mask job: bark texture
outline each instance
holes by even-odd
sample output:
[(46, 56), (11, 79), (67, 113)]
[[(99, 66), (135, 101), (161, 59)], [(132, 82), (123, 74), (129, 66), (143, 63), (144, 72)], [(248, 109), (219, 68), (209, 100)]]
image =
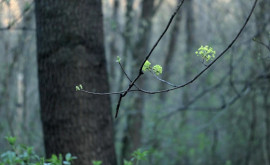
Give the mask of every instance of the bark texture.
[(36, 9), (37, 39), (38, 63), (39, 85), (41, 108), (41, 115), (43, 127), (46, 155), (57, 154), (61, 153), (64, 154), (69, 152), (78, 157), (74, 164), (79, 165), (90, 165), (92, 160), (102, 160), (104, 165), (116, 165), (116, 160), (114, 148), (113, 134), (110, 97), (89, 95), (75, 91), (75, 85), (82, 84), (86, 89), (100, 91), (109, 91), (109, 87), (106, 69), (106, 63), (104, 54), (102, 12), (100, 0), (35, 0)]

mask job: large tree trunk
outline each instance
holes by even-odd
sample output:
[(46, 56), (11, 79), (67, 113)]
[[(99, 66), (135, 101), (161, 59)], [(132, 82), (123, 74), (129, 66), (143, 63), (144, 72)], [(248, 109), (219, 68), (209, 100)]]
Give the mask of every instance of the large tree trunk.
[(106, 63), (104, 54), (101, 0), (36, 0), (37, 43), (39, 84), (41, 108), (41, 113), (45, 143), (46, 156), (60, 153), (64, 154), (69, 152), (78, 157), (74, 164), (81, 165), (90, 165), (92, 160), (102, 160), (103, 164), (110, 165), (116, 164), (116, 160), (114, 148), (113, 134), (110, 97), (89, 95), (75, 91), (75, 85), (82, 83), (85, 89), (100, 91), (109, 91), (108, 79), (106, 69)]

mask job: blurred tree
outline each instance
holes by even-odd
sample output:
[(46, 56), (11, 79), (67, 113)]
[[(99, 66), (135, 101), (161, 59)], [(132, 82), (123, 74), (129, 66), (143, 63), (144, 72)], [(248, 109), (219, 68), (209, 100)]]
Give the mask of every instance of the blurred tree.
[(118, 14), (119, 10), (119, 0), (114, 0), (113, 7), (113, 11), (111, 19), (112, 19), (111, 24), (112, 33), (111, 34), (111, 39), (109, 43), (109, 50), (110, 54), (109, 58), (111, 62), (112, 63), (108, 62), (109, 70), (109, 74), (112, 76), (110, 77), (115, 77), (115, 73), (114, 64), (117, 53), (118, 55), (117, 46), (117, 42), (114, 41), (117, 39), (117, 29), (119, 26)]
[[(149, 44), (151, 37), (152, 21), (155, 11), (154, 0), (148, 0), (146, 1), (142, 1), (142, 9), (141, 16), (139, 22), (137, 35), (138, 39), (134, 45), (134, 49), (131, 50), (132, 62), (131, 75), (135, 76), (138, 72), (137, 68), (139, 68), (145, 56), (143, 55), (147, 54)], [(125, 134), (123, 140), (123, 150), (122, 148), (123, 157), (126, 158), (135, 150), (140, 147), (141, 141), (141, 131), (143, 123), (143, 111), (144, 101), (143, 97), (136, 93), (133, 98), (132, 102), (129, 106), (130, 112), (127, 117), (127, 126)], [(144, 80), (139, 80), (137, 84), (142, 87), (144, 86)], [(126, 31), (130, 31), (131, 27), (127, 27)], [(127, 21), (127, 25), (131, 25), (128, 23)], [(131, 42), (127, 40), (127, 43)], [(128, 12), (127, 15), (128, 18)]]
[[(174, 25), (171, 27), (172, 29), (170, 33), (170, 38), (169, 40), (167, 52), (166, 52), (164, 61), (162, 66), (164, 67), (164, 70), (169, 71), (171, 70), (170, 66), (173, 60), (174, 54), (176, 53), (177, 49), (177, 44), (176, 44), (178, 39), (180, 28), (181, 17), (182, 17), (180, 13), (176, 16)], [(162, 79), (167, 80), (169, 80), (170, 75), (168, 74), (162, 74)], [(160, 83), (160, 87), (159, 87), (162, 91), (162, 89), (166, 89), (166, 84), (164, 83)], [(166, 93), (161, 93), (160, 96), (161, 100), (165, 99)], [(181, 3), (180, 2), (180, 0), (176, 0), (177, 4)]]
[(114, 146), (110, 96), (102, 96), (98, 97), (81, 93), (75, 93), (75, 85), (82, 83), (84, 88), (94, 89), (98, 91), (109, 91), (108, 79), (106, 69), (106, 63), (104, 54), (102, 12), (100, 0), (85, 1), (83, 0), (60, 0), (56, 1), (52, 0), (36, 0), (36, 11), (37, 39), (39, 86), (41, 107), (41, 115), (43, 126), (45, 144), (45, 148), (47, 156), (60, 153), (65, 154), (69, 152), (78, 157), (75, 164), (82, 165), (89, 165), (92, 160), (100, 160), (107, 165), (116, 165), (116, 160)]

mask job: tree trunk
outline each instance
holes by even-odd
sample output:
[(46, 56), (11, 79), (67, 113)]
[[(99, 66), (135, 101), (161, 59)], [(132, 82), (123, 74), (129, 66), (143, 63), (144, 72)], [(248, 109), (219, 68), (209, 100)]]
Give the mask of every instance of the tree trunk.
[[(130, 47), (132, 47), (131, 43), (133, 36), (133, 20), (132, 13), (134, 12), (133, 10), (133, 6), (134, 0), (128, 0), (126, 5), (125, 22), (125, 27), (123, 37), (124, 43), (122, 55), (122, 60), (120, 61), (124, 61), (122, 63), (124, 69), (127, 70), (126, 67), (128, 62), (128, 58), (129, 52), (133, 49)], [(119, 91), (123, 89), (127, 85), (125, 80), (126, 80), (125, 76), (123, 72), (120, 72), (120, 75), (118, 81), (118, 86), (117, 91)], [(128, 82), (129, 84), (129, 81)]]
[[(135, 44), (134, 49), (132, 53), (132, 59), (133, 63), (132, 66), (132, 70), (131, 70), (133, 78), (138, 74), (138, 69), (143, 61), (147, 53), (151, 35), (152, 23), (152, 19), (154, 11), (154, 0), (142, 1), (142, 11), (139, 24), (138, 31), (138, 39)], [(142, 95), (135, 94), (132, 102), (128, 109), (130, 112), (127, 117), (127, 129), (125, 134), (123, 138), (123, 146), (122, 150), (123, 158), (127, 159), (133, 151), (139, 148), (141, 143), (141, 131), (143, 120), (143, 108), (144, 104)], [(137, 83), (138, 86), (143, 87), (144, 85), (144, 81), (140, 80)]]
[[(108, 61), (109, 65), (109, 72), (110, 78), (111, 76), (114, 81), (115, 73), (115, 60), (118, 53), (117, 46), (118, 42), (116, 42), (118, 38), (117, 37), (117, 30), (119, 27), (118, 15), (119, 5), (119, 0), (114, 0), (113, 8), (113, 12), (111, 17), (112, 21), (111, 23), (113, 27), (111, 29), (111, 38), (109, 44), (109, 60), (111, 61)], [(114, 82), (113, 80), (112, 82)]]
[[(168, 73), (170, 72), (170, 65), (173, 60), (174, 55), (177, 49), (177, 42), (179, 35), (180, 27), (181, 17), (182, 17), (179, 12), (175, 19), (175, 22), (173, 26), (170, 34), (170, 38), (168, 46), (168, 50), (167, 50), (165, 58), (163, 63), (164, 71), (166, 71)], [(169, 81), (169, 79), (170, 75), (168, 74), (162, 74), (162, 79)], [(167, 88), (167, 85), (165, 83), (161, 83), (159, 89), (162, 90)], [(161, 93), (160, 95), (160, 99), (162, 100), (166, 99), (165, 98), (166, 93)], [(178, 2), (176, 2), (177, 4), (180, 3), (180, 0), (175, 0)]]
[(251, 101), (251, 120), (249, 124), (249, 129), (250, 133), (248, 138), (247, 147), (246, 151), (247, 149), (246, 155), (244, 161), (244, 165), (247, 165), (252, 164), (251, 161), (253, 154), (256, 150), (254, 146), (255, 145), (256, 137), (256, 131), (257, 119), (257, 115), (256, 110), (257, 112), (256, 94), (254, 92), (253, 95), (250, 97)]
[(82, 84), (84, 88), (91, 90), (102, 91), (109, 91), (108, 79), (106, 69), (106, 63), (104, 54), (102, 12), (100, 0), (56, 0), (35, 0), (36, 10), (37, 41), (39, 85), (41, 109), (46, 155), (57, 154), (61, 153), (65, 154), (69, 152), (78, 157), (74, 164), (81, 165), (90, 165), (92, 160), (102, 160), (105, 165), (116, 165), (116, 160), (114, 147), (110, 96), (98, 96), (75, 92), (75, 85)]
[[(190, 62), (192, 58), (193, 49), (195, 45), (195, 38), (194, 33), (195, 29), (194, 18), (194, 11), (193, 6), (194, 2), (193, 0), (189, 0), (185, 2), (186, 22), (186, 28), (185, 26), (186, 32), (186, 54), (184, 58), (185, 58), (184, 71), (183, 79), (186, 81), (190, 80), (191, 75), (192, 71), (192, 67), (190, 67)], [(184, 129), (188, 122), (188, 113), (187, 111), (183, 111), (181, 114), (181, 119), (179, 125), (179, 130), (180, 132)], [(191, 89), (185, 88), (183, 88), (182, 101), (183, 106), (187, 106), (187, 105), (190, 101), (190, 95)], [(186, 154), (183, 158), (183, 164), (188, 165), (192, 164), (191, 163), (191, 157), (187, 155)]]

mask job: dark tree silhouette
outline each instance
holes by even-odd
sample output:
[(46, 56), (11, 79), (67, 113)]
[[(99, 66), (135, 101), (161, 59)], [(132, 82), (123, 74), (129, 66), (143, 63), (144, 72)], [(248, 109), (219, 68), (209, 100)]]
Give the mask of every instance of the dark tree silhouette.
[(102, 96), (99, 97), (75, 92), (75, 85), (81, 83), (86, 88), (95, 89), (98, 91), (109, 91), (108, 79), (106, 69), (106, 63), (104, 54), (102, 12), (101, 4), (101, 0), (93, 0), (89, 1), (81, 0), (37, 0), (35, 2), (36, 8), (37, 40), (38, 62), (39, 85), (41, 108), (41, 113), (45, 143), (45, 147), (47, 156), (60, 153), (64, 154), (70, 152), (78, 158), (74, 164), (81, 165), (90, 165), (92, 160), (102, 160), (105, 165), (116, 165), (116, 160), (114, 148), (110, 96)]

